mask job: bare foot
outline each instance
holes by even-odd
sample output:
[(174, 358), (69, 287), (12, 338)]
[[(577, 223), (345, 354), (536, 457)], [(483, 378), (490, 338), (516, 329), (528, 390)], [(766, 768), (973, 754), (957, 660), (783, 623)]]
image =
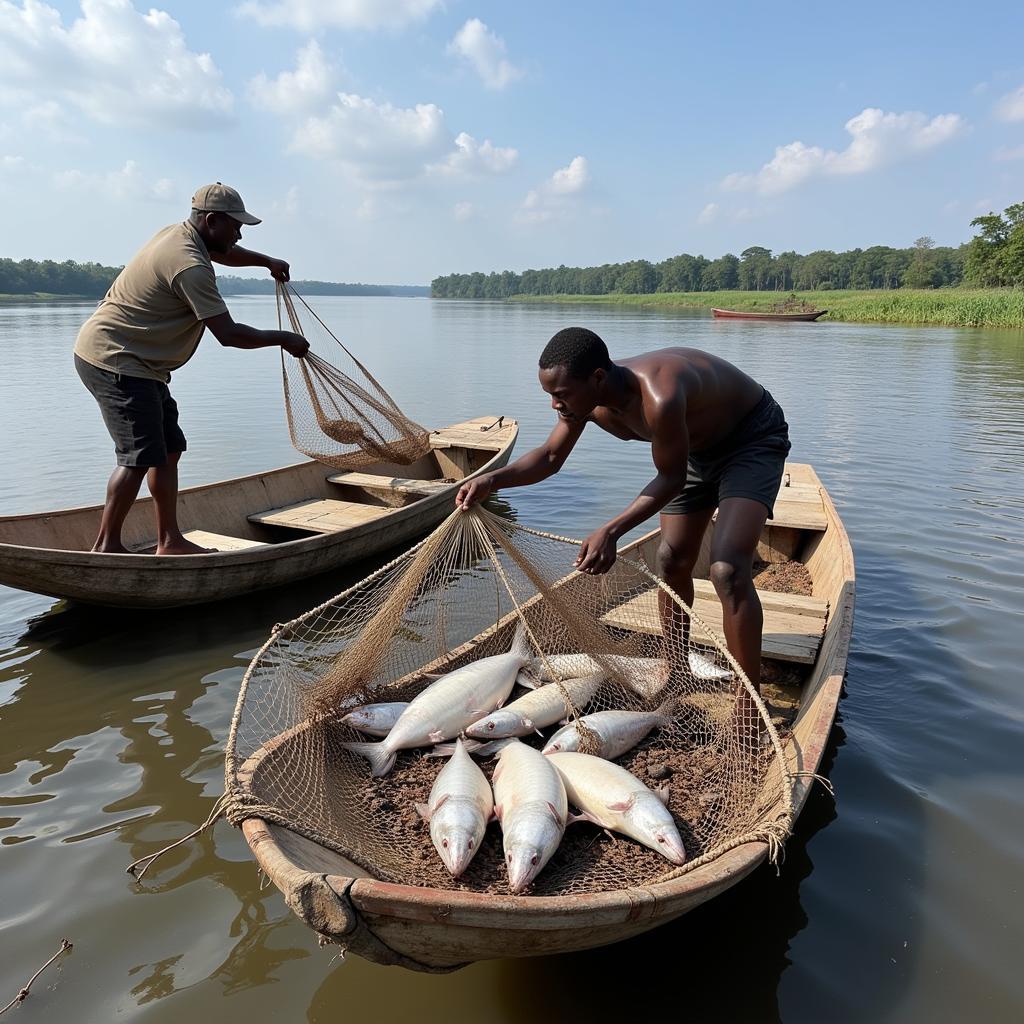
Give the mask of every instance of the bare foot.
[(155, 555), (189, 555), (215, 553), (218, 550), (214, 548), (205, 548), (191, 542), (182, 537), (165, 545), (158, 545)]
[(92, 553), (104, 553), (131, 554), (135, 553), (126, 548), (120, 543), (112, 543), (106, 542), (101, 544), (98, 540), (92, 549)]

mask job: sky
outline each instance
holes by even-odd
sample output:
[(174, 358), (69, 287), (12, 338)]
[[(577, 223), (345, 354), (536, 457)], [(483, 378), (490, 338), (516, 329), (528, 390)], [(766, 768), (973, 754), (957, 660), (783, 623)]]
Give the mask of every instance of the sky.
[(154, 8), (127, 0), (0, 0), (0, 257), (124, 263), (158, 228), (187, 216), (193, 191), (212, 180), (231, 184), (264, 224), (246, 229), (242, 245), (291, 261), (293, 278), (419, 285), (446, 273), (661, 259), (687, 251), (713, 258), (757, 244), (775, 251), (911, 245), (922, 234), (952, 246), (971, 238), (971, 219), (1024, 199), (1024, 4), (1017, 0), (948, 3), (942, 0), (802, 6), (736, 0), (728, 5), (671, 2), (400, 0), (157, 0)]

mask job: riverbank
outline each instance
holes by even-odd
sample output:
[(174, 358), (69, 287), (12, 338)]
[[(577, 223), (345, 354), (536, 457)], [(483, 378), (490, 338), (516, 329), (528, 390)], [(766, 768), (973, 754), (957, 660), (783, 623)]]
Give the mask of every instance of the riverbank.
[(92, 301), (98, 302), (102, 296), (94, 296), (37, 292), (30, 293), (12, 294), (0, 293), (0, 304), (15, 304), (45, 302), (69, 301), (73, 302)]
[[(853, 322), (934, 325), (961, 327), (994, 327), (1024, 329), (1024, 289), (982, 289), (950, 288), (931, 290), (902, 289), (861, 291), (851, 290), (809, 291), (796, 293), (798, 299), (829, 311), (822, 319)], [(618, 305), (669, 308), (723, 308), (747, 311), (769, 311), (790, 294), (781, 292), (717, 291), (711, 292), (591, 295), (513, 296), (510, 302)]]

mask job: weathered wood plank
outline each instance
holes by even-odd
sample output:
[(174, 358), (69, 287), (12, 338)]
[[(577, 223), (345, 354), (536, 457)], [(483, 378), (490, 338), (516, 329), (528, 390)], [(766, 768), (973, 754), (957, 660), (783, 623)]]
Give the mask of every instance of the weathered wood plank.
[(392, 508), (360, 504), (332, 499), (321, 499), (301, 502), (294, 505), (252, 514), (247, 517), (251, 522), (324, 533), (329, 533), (376, 520), (393, 512)]
[(359, 472), (344, 472), (326, 477), (329, 482), (341, 485), (411, 494), (432, 494), (450, 487), (450, 483), (440, 480), (424, 480), (396, 477), (390, 477)]

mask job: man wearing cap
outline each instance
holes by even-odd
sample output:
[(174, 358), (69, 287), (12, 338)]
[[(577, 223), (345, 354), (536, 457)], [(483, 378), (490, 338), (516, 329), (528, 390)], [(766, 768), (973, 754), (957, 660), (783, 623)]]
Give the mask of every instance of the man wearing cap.
[(167, 388), (171, 372), (189, 361), (207, 327), (223, 346), (250, 349), (277, 346), (299, 358), (309, 350), (305, 338), (288, 331), (260, 330), (234, 322), (217, 287), (212, 261), (230, 267), (265, 267), (276, 280), (289, 281), (289, 263), (239, 247), (242, 225), (255, 225), (261, 222), (247, 211), (237, 191), (218, 182), (199, 189), (193, 197), (190, 220), (163, 228), (125, 266), (92, 316), (81, 328), (74, 349), (75, 368), (83, 382), (96, 399), (115, 447), (117, 466), (109, 479), (99, 533), (93, 551), (126, 554), (121, 538), (122, 525), (146, 476), (157, 514), (158, 555), (201, 554), (209, 551), (183, 538), (177, 523), (178, 463), (187, 446), (178, 422), (177, 407)]

